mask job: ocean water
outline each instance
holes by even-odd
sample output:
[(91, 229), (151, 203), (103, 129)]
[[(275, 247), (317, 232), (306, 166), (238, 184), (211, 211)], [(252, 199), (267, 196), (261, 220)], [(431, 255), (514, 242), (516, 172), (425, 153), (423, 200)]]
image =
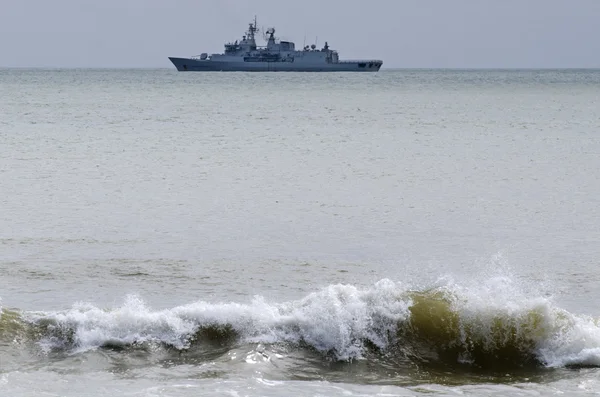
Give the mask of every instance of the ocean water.
[(384, 70), (375, 74), (312, 74), (178, 73), (172, 69), (152, 70), (0, 69), (0, 396), (243, 396), (586, 395), (600, 392), (600, 70)]

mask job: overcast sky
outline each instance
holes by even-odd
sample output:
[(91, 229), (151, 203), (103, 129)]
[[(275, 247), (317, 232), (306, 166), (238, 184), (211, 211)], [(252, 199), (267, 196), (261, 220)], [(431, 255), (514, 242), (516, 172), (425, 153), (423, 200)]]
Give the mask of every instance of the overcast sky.
[(280, 38), (295, 41), (298, 47), (314, 43), (317, 37), (319, 47), (327, 40), (331, 48), (338, 50), (342, 59), (373, 58), (384, 60), (384, 68), (475, 68), (600, 67), (600, 0), (290, 0), (0, 0), (0, 67), (172, 67), (167, 57), (222, 52), (224, 42), (240, 39), (252, 19), (257, 15), (259, 27), (275, 27)]

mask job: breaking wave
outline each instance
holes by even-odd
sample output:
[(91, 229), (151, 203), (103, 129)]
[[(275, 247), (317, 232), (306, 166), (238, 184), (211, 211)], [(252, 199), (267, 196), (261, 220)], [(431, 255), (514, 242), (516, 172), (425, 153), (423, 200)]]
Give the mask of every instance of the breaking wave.
[(563, 367), (568, 366), (600, 366), (600, 327), (597, 319), (588, 316), (576, 315), (555, 306), (548, 298), (528, 296), (517, 289), (508, 277), (497, 277), (480, 284), (467, 286), (446, 281), (426, 289), (412, 289), (407, 285), (383, 279), (369, 288), (361, 289), (351, 285), (332, 285), (296, 301), (274, 304), (257, 297), (248, 304), (229, 303), (213, 304), (201, 301), (165, 310), (152, 310), (138, 296), (128, 296), (122, 306), (107, 310), (85, 303), (77, 303), (69, 310), (58, 312), (19, 312), (0, 308), (0, 343), (11, 341), (29, 341), (47, 352), (56, 350), (77, 353), (100, 348), (133, 348), (150, 344), (157, 344), (183, 351), (199, 346), (230, 346), (255, 343), (268, 344), (284, 344), (292, 348), (313, 350), (329, 360), (347, 361), (391, 356), (409, 360), (417, 364), (459, 364), (481, 368)]

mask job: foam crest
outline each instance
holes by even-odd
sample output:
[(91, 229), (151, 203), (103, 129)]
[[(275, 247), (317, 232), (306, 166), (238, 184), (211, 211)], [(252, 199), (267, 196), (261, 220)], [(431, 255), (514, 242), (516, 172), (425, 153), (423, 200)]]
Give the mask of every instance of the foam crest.
[(277, 343), (281, 342), (302, 343), (322, 352), (333, 352), (339, 360), (360, 357), (364, 341), (367, 340), (381, 348), (388, 347), (388, 331), (395, 331), (398, 321), (406, 319), (408, 303), (400, 299), (399, 286), (385, 279), (366, 291), (350, 285), (333, 285), (297, 301), (271, 305), (258, 296), (250, 305), (234, 304), (211, 305), (204, 302), (200, 302), (172, 309), (179, 316), (191, 320), (202, 326), (230, 327), (248, 342)]
[(121, 307), (108, 311), (100, 309), (90, 304), (80, 303), (75, 304), (71, 310), (63, 313), (56, 313), (39, 317), (35, 320), (44, 324), (48, 331), (49, 336), (42, 339), (41, 344), (47, 348), (63, 348), (73, 346), (79, 351), (83, 351), (107, 345), (120, 346), (150, 342), (157, 342), (166, 343), (180, 349), (189, 347), (189, 337), (196, 328), (196, 324), (178, 316), (171, 310), (151, 311), (139, 297), (129, 295)]
[(576, 316), (563, 310), (557, 318), (557, 325), (561, 331), (556, 333), (542, 343), (539, 352), (540, 359), (549, 367), (582, 366), (589, 366), (600, 367), (600, 327), (597, 319), (587, 316)]
[(408, 315), (408, 302), (402, 295), (400, 286), (386, 280), (375, 285), (372, 289), (360, 290), (354, 286), (342, 285), (330, 286), (320, 292), (311, 294), (302, 300), (285, 304), (280, 306), (280, 315), (273, 327), (275, 338), (293, 342), (302, 342), (322, 352), (333, 352), (338, 359), (344, 360), (361, 357), (365, 342), (386, 350), (395, 334), (399, 322), (405, 321)]
[(201, 301), (161, 311), (151, 311), (139, 297), (129, 295), (123, 305), (111, 310), (104, 310), (90, 304), (78, 303), (66, 312), (38, 314), (29, 314), (29, 320), (46, 331), (40, 343), (46, 349), (73, 349), (81, 351), (107, 346), (122, 346), (152, 342), (165, 344), (184, 350), (203, 336), (220, 337), (228, 333), (247, 343), (279, 343), (283, 342), (301, 344), (325, 353), (333, 353), (339, 360), (360, 357), (365, 341), (385, 350), (400, 321), (405, 321), (408, 313), (408, 301), (402, 299), (401, 287), (385, 279), (366, 291), (350, 285), (333, 285), (300, 300), (278, 304), (269, 304), (261, 297), (255, 297), (250, 304), (229, 303), (225, 304), (212, 304)]
[(553, 305), (551, 300), (538, 294), (527, 293), (509, 277), (497, 276), (480, 282), (458, 283), (450, 279), (439, 280), (433, 288), (411, 290), (407, 285), (384, 279), (368, 288), (361, 288), (351, 285), (330, 285), (299, 300), (281, 303), (270, 303), (258, 296), (247, 304), (235, 303), (213, 304), (201, 301), (165, 310), (152, 310), (138, 297), (129, 295), (121, 306), (107, 311), (81, 302), (64, 312), (29, 314), (25, 317), (39, 332), (38, 342), (46, 349), (64, 349), (77, 352), (109, 346), (135, 346), (148, 343), (164, 344), (179, 349), (186, 349), (213, 340), (223, 343), (291, 344), (299, 348), (308, 348), (340, 360), (368, 358), (373, 354), (401, 355), (420, 362), (462, 363), (482, 367), (537, 365), (556, 367), (575, 365), (600, 366), (600, 328), (594, 319), (569, 313)]

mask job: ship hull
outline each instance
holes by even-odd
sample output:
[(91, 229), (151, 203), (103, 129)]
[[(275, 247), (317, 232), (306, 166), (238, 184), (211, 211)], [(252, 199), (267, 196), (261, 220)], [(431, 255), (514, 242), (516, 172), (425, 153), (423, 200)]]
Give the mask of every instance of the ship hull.
[(344, 61), (336, 63), (310, 64), (306, 62), (226, 62), (188, 58), (181, 58), (169, 57), (169, 58), (178, 71), (215, 72), (213, 71), (242, 72), (378, 72), (382, 65), (382, 61)]

